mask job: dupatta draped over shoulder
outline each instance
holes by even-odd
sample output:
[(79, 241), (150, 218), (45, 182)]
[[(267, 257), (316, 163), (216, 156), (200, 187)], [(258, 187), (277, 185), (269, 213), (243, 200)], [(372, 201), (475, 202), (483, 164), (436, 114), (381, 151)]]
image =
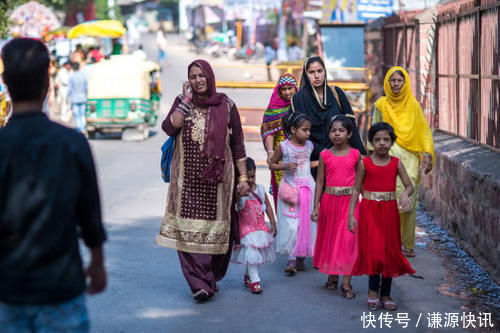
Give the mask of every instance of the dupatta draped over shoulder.
[[(328, 136), (328, 125), (332, 117), (338, 114), (343, 114), (355, 120), (354, 114), (350, 104), (345, 94), (339, 87), (334, 87), (341, 105), (337, 101), (337, 99), (334, 93), (327, 83), (328, 82), (325, 65), (323, 61), (320, 57), (314, 56), (305, 60), (303, 68), (303, 72), (300, 83), (300, 90), (296, 93), (292, 99), (292, 112), (299, 112), (308, 116), (311, 120), (312, 124), (310, 140), (314, 143), (314, 150), (311, 156), (311, 160), (318, 160), (320, 152), (325, 149), (329, 148), (333, 145)], [(321, 100), (317, 93), (307, 75), (307, 67), (314, 62), (319, 62), (325, 71), (324, 90), (323, 98)], [(350, 143), (352, 147), (359, 150), (361, 154), (366, 155), (366, 151), (356, 126), (354, 126)]]
[(208, 181), (216, 183), (221, 182), (223, 178), (225, 159), (225, 146), (221, 144), (227, 135), (228, 125), (228, 112), (227, 114), (229, 99), (225, 94), (216, 92), (216, 85), (215, 76), (211, 66), (207, 61), (199, 59), (191, 63), (188, 68), (188, 73), (192, 66), (199, 66), (206, 76), (208, 87), (208, 97), (202, 97), (194, 92), (192, 102), (196, 106), (208, 109), (206, 122), (208, 126), (205, 127), (205, 140), (202, 152), (205, 157), (209, 159), (209, 164), (202, 173), (201, 177)]
[[(432, 135), (430, 128), (426, 120), (420, 105), (412, 93), (410, 83), (410, 78), (406, 70), (398, 65), (390, 69), (387, 73), (384, 80), (384, 91), (386, 96), (380, 97), (375, 104), (376, 108), (381, 112), (384, 121), (390, 124), (394, 129), (397, 137), (396, 143), (405, 149), (415, 153), (430, 153), (434, 161), (434, 147)], [(405, 82), (399, 94), (393, 94), (389, 81), (391, 76), (398, 71), (402, 72), (404, 76)]]

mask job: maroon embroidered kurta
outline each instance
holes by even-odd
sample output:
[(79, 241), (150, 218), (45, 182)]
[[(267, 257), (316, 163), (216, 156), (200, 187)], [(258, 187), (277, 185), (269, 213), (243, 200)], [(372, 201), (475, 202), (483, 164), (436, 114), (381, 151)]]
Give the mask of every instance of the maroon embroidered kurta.
[[(160, 245), (186, 252), (204, 254), (224, 254), (228, 253), (231, 225), (231, 208), (235, 183), (234, 174), (234, 161), (245, 158), (245, 151), (243, 135), (239, 114), (234, 102), (227, 98), (227, 120), (228, 130), (226, 136), (218, 138), (217, 144), (225, 145), (225, 158), (223, 178), (219, 183), (209, 182), (200, 176), (210, 162), (202, 153), (205, 142), (207, 130), (207, 115), (191, 104), (189, 113), (185, 118), (183, 127), (179, 129), (173, 126), (170, 119), (177, 106), (182, 101), (182, 96), (178, 96), (169, 114), (161, 126), (168, 135), (176, 135), (176, 143), (171, 168), (171, 181), (168, 194), (167, 205), (160, 232), (155, 241)], [(209, 107), (208, 112), (212, 111)]]

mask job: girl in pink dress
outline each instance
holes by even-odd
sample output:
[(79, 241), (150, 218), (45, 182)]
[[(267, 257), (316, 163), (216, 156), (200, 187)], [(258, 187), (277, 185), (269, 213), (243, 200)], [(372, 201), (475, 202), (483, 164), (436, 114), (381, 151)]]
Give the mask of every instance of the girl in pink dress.
[[(275, 261), (275, 256), (272, 244), (276, 233), (276, 224), (271, 205), (267, 197), (265, 187), (260, 184), (256, 184), (256, 180), (255, 176), (256, 166), (253, 159), (247, 158), (246, 162), (247, 174), (249, 179), (250, 191), (249, 195), (239, 198), (236, 209), (238, 213), (239, 219), (240, 245), (235, 245), (232, 260), (233, 263), (242, 264), (246, 266), (246, 273), (244, 277), (244, 283), (246, 287), (250, 287), (251, 293), (260, 293), (263, 291), (258, 272), (258, 267), (265, 263)], [(270, 221), (271, 227), (269, 231), (264, 216), (265, 211)]]
[[(343, 276), (341, 289), (345, 298), (350, 299), (355, 297), (351, 284), (351, 272), (357, 257), (358, 235), (350, 233), (347, 227), (348, 221), (349, 204), (355, 179), (357, 166), (360, 161), (360, 153), (357, 149), (351, 148), (348, 141), (352, 134), (353, 124), (352, 120), (343, 115), (336, 115), (331, 120), (329, 126), (329, 137), (333, 144), (332, 148), (322, 151), (320, 155), (312, 219), (318, 222), (317, 236), (314, 253), (313, 266), (318, 268), (321, 272), (329, 275), (325, 288), (335, 291), (338, 287), (339, 275)], [(324, 188), (326, 175), (326, 188)]]

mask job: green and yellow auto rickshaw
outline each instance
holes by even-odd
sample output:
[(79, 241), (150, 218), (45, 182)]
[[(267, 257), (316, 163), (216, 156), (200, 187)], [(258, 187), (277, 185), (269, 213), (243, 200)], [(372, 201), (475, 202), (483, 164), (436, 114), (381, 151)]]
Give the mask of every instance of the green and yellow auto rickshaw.
[(135, 129), (145, 140), (149, 135), (149, 128), (156, 125), (158, 115), (160, 95), (159, 73), (160, 67), (156, 63), (131, 55), (116, 55), (107, 60), (88, 66), (86, 70), (88, 77), (88, 99), (86, 113), (88, 138), (95, 137), (96, 132), (115, 131), (119, 130), (123, 132), (128, 129)]

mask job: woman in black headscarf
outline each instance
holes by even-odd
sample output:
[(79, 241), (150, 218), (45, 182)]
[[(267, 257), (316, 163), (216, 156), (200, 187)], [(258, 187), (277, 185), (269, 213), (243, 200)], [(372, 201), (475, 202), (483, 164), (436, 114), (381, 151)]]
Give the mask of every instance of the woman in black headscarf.
[[(322, 150), (330, 148), (333, 144), (329, 138), (328, 125), (331, 118), (338, 114), (343, 114), (351, 118), (355, 124), (355, 117), (350, 104), (342, 89), (336, 86), (334, 92), (328, 85), (325, 64), (320, 57), (315, 56), (306, 59), (300, 84), (300, 90), (292, 97), (291, 112), (299, 112), (308, 116), (312, 121), (311, 135), (310, 138), (314, 145), (314, 150), (311, 156), (311, 161), (319, 160), (319, 154)], [(351, 147), (359, 150), (362, 155), (366, 155), (366, 151), (363, 143), (360, 137), (357, 127), (354, 126), (350, 143)], [(313, 168), (313, 176), (315, 177), (317, 171)]]

